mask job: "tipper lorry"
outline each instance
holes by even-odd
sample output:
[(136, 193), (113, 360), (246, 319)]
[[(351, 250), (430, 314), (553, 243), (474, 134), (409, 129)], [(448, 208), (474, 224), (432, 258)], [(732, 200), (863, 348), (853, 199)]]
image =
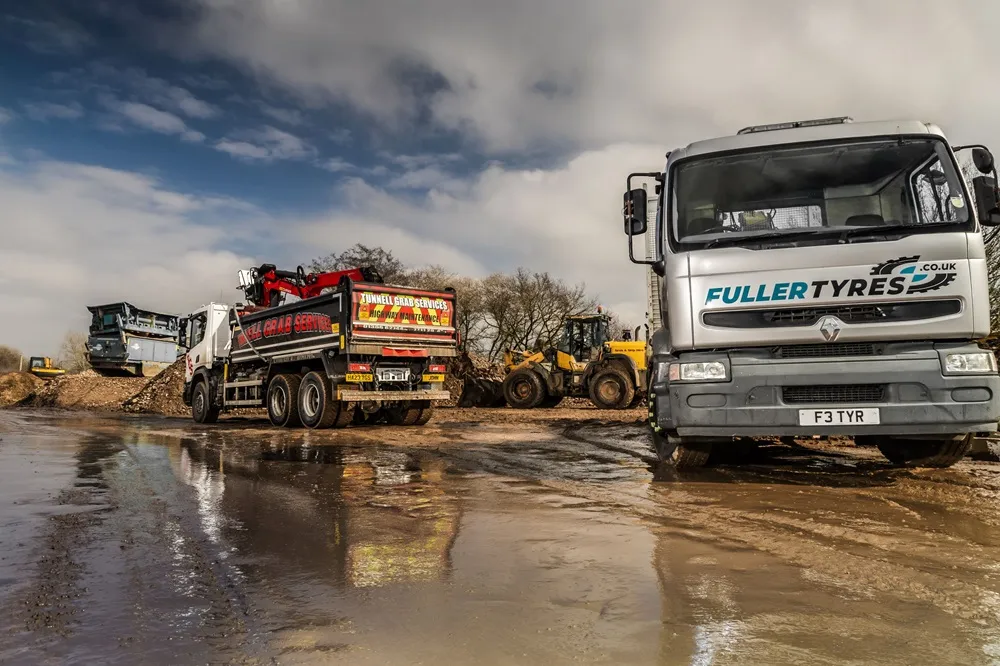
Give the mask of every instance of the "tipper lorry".
[(376, 272), (356, 269), (333, 273), (311, 274), (276, 271), (272, 264), (240, 273), (240, 285), (250, 301), (267, 306), (210, 303), (186, 317), (182, 338), (187, 351), (183, 397), (197, 423), (212, 423), (224, 409), (265, 407), (274, 426), (324, 428), (385, 421), (393, 425), (425, 425), (431, 417), (433, 403), (451, 397), (444, 384), (448, 359), (457, 355), (458, 339), (454, 290), (429, 291), (383, 284)]
[[(761, 438), (852, 436), (858, 444), (875, 444), (894, 465), (948, 467), (964, 457), (974, 436), (998, 430), (1000, 381), (995, 356), (976, 342), (990, 333), (990, 308), (983, 228), (1000, 225), (996, 172), (992, 153), (983, 146), (951, 146), (938, 126), (915, 121), (855, 122), (846, 117), (747, 127), (734, 136), (697, 142), (668, 153), (664, 171), (629, 174), (624, 199), (624, 220), (631, 261), (650, 265), (662, 279), (660, 327), (650, 338), (649, 421), (658, 458), (676, 466), (697, 467)], [(636, 258), (631, 237), (647, 233), (647, 189), (632, 186), (634, 180), (656, 181), (655, 256)]]

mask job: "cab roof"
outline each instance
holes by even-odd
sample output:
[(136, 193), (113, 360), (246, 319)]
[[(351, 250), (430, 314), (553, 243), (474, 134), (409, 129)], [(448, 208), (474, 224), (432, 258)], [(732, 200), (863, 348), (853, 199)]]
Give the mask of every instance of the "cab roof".
[(861, 122), (836, 122), (778, 129), (765, 129), (694, 142), (683, 148), (671, 152), (669, 158), (671, 162), (683, 158), (708, 154), (780, 145), (859, 138), (871, 138), (883, 136), (910, 135), (925, 135), (945, 138), (942, 130), (936, 125), (914, 120), (884, 120)]

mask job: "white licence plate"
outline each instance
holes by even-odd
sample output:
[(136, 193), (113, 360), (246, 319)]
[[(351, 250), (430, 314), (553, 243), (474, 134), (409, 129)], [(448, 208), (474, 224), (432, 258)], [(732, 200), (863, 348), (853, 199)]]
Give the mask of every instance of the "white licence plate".
[(875, 425), (880, 424), (880, 410), (876, 408), (848, 408), (822, 409), (799, 409), (799, 425)]
[(410, 372), (408, 368), (379, 368), (377, 372), (378, 379), (383, 382), (395, 382), (408, 381)]

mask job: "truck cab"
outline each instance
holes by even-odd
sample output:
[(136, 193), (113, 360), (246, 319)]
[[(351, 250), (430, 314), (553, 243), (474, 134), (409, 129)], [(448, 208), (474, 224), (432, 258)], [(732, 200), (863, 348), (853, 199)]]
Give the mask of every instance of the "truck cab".
[[(916, 121), (855, 123), (846, 117), (744, 128), (734, 136), (697, 142), (669, 153), (664, 172), (630, 174), (625, 197), (625, 232), (630, 237), (647, 233), (647, 205), (656, 205), (655, 256), (639, 259), (629, 247), (633, 262), (649, 264), (662, 279), (660, 327), (651, 338), (650, 423), (659, 458), (673, 464), (695, 466), (707, 463), (711, 452), (748, 438), (846, 435), (873, 441), (893, 464), (947, 466), (963, 457), (973, 435), (997, 430), (999, 381), (995, 356), (975, 343), (991, 331), (984, 228), (1000, 224), (993, 155), (983, 146), (952, 147), (936, 125)], [(655, 180), (656, 202), (647, 202), (646, 189), (631, 187), (635, 177)]]

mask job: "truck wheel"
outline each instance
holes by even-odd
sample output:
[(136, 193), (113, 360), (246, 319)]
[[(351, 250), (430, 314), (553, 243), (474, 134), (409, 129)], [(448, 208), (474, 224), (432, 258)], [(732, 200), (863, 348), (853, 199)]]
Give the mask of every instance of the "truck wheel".
[(503, 385), (504, 398), (509, 406), (519, 409), (531, 409), (539, 406), (545, 398), (546, 393), (539, 375), (530, 369), (521, 369), (510, 373), (504, 380)]
[(635, 387), (631, 379), (621, 368), (612, 366), (599, 371), (590, 382), (589, 394), (592, 402), (598, 407), (604, 409), (628, 409), (635, 397)]
[(386, 409), (386, 420), (390, 425), (399, 426), (417, 426), (423, 411), (430, 411), (430, 407), (421, 407), (420, 403), (412, 401), (404, 401)]
[(267, 393), (267, 408), (270, 421), (273, 425), (280, 427), (297, 427), (302, 424), (298, 402), (298, 395), (301, 379), (298, 375), (288, 374), (278, 374), (269, 382)]
[(302, 422), (307, 428), (320, 429), (333, 427), (342, 429), (352, 421), (354, 412), (353, 404), (339, 401), (333, 393), (329, 379), (323, 374), (313, 371), (305, 375), (299, 387), (298, 396), (298, 406)]
[(353, 425), (376, 425), (383, 421), (385, 417), (385, 409), (380, 407), (378, 409), (372, 412), (366, 412), (359, 406), (357, 406), (354, 411), (353, 420)]
[(972, 443), (972, 434), (937, 440), (901, 439), (880, 438), (877, 444), (878, 449), (889, 461), (898, 466), (943, 468), (951, 466), (963, 459), (967, 454)]
[(417, 426), (422, 426), (427, 424), (431, 419), (435, 410), (432, 405), (428, 403), (420, 408), (420, 414), (415, 424)]
[(704, 467), (708, 463), (712, 450), (711, 442), (686, 442), (681, 438), (675, 435), (671, 435), (661, 432), (652, 432), (653, 444), (660, 462), (674, 467), (678, 469), (688, 469)]
[(192, 396), (192, 417), (195, 422), (203, 424), (211, 424), (217, 421), (220, 411), (218, 406), (213, 406), (208, 386), (207, 381), (198, 381), (194, 389)]

